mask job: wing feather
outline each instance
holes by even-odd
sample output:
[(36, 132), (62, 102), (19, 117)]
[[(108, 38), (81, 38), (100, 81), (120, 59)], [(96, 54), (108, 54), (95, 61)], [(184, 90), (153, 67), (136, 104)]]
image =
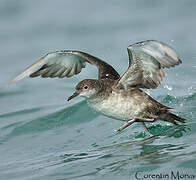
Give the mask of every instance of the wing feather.
[(171, 47), (164, 43), (153, 40), (149, 40), (141, 42), (129, 46), (128, 48), (129, 60), (130, 60), (129, 67), (125, 73), (118, 82), (117, 87), (128, 89), (126, 88), (132, 88), (132, 87), (153, 89), (158, 87), (162, 80), (165, 75), (163, 71), (163, 68), (169, 68), (179, 64), (183, 62), (178, 58), (178, 57), (176, 53)]
[(64, 70), (64, 68), (60, 66), (61, 67), (58, 67), (54, 68), (54, 69), (50, 77), (53, 78), (61, 76), (60, 75)]
[(54, 77), (65, 78), (62, 76), (65, 71), (67, 68), (66, 67), (62, 67), (55, 75), (54, 73)]
[(70, 77), (69, 72), (70, 74), (71, 68), (67, 68), (62, 75), (62, 77)]
[[(61, 51), (58, 51), (50, 53), (41, 58), (33, 64), (27, 68), (24, 72), (21, 73), (12, 80), (9, 84), (11, 84), (22, 79), (26, 77), (35, 77), (40, 76), (44, 78), (52, 77), (51, 78), (57, 77), (61, 78), (66, 77), (68, 78), (73, 76), (81, 72), (82, 69), (86, 67), (86, 62), (92, 65), (95, 65), (99, 71), (99, 79), (109, 78), (112, 79), (119, 79), (120, 77), (118, 73), (116, 72), (114, 68), (105, 62), (99, 59), (98, 58), (84, 52), (78, 51), (65, 50)], [(106, 74), (108, 74), (111, 76), (106, 76)]]

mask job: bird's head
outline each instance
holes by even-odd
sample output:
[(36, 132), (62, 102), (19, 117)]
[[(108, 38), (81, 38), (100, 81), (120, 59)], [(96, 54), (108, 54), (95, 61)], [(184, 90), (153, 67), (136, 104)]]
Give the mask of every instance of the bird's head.
[(84, 80), (77, 84), (76, 88), (75, 88), (76, 90), (72, 96), (71, 96), (67, 99), (68, 101), (72, 99), (77, 96), (82, 96), (86, 98), (91, 98), (96, 96), (99, 91), (100, 91), (102, 87), (98, 80), (91, 79), (87, 79), (85, 80)]

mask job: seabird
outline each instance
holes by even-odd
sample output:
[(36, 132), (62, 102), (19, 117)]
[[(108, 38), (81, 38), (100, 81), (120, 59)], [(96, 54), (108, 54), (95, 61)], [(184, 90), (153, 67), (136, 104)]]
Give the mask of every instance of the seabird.
[(167, 44), (154, 40), (147, 40), (130, 45), (127, 49), (129, 57), (129, 66), (125, 73), (121, 76), (118, 73), (111, 65), (100, 59), (84, 52), (72, 50), (65, 50), (48, 53), (26, 69), (26, 70), (14, 78), (10, 83), (11, 84), (28, 76), (32, 78), (35, 77), (40, 76), (44, 78), (53, 78), (57, 77), (62, 78), (66, 77), (68, 78), (80, 73), (83, 68), (85, 68), (86, 63), (97, 66), (98, 72), (98, 79), (85, 79), (78, 83), (72, 96), (67, 99), (68, 101), (77, 96), (81, 96), (87, 99), (87, 102), (90, 107), (108, 117), (124, 121), (126, 122), (116, 131), (121, 131), (136, 122), (140, 122), (143, 126), (145, 131), (149, 132), (144, 122), (150, 122), (152, 123), (158, 120), (166, 121), (173, 124), (178, 125), (178, 122), (185, 123), (185, 119), (173, 114), (174, 109), (166, 106), (158, 102), (141, 90), (141, 88), (152, 89), (157, 88), (165, 75), (164, 74), (163, 69), (173, 67), (182, 63), (182, 62), (178, 57), (175, 51)]

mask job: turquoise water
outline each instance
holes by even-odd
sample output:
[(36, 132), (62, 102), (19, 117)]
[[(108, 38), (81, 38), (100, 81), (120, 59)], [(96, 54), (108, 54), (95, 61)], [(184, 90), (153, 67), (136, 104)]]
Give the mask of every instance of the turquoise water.
[[(196, 27), (195, 14), (196, 1), (192, 0), (154, 1), (150, 0), (132, 1), (93, 1), (87, 0), (79, 1), (50, 1), (0, 0), (0, 61), (1, 65), (0, 84), (0, 180), (50, 180), (73, 179), (81, 180), (96, 179), (136, 179), (135, 174), (139, 171), (139, 175), (165, 173), (171, 174), (171, 171), (187, 174), (195, 174), (196, 166), (196, 82), (196, 46), (195, 31)], [(146, 91), (156, 99), (168, 106), (174, 107), (179, 115), (187, 119), (186, 125), (175, 126), (161, 122), (153, 124), (148, 124), (149, 129), (153, 136), (147, 138), (140, 124), (135, 124), (120, 133), (114, 131), (122, 125), (122, 122), (102, 116), (90, 109), (82, 98), (76, 98), (69, 102), (65, 100), (73, 93), (75, 84), (86, 78), (97, 78), (97, 73), (94, 67), (89, 66), (78, 76), (68, 79), (26, 79), (9, 87), (6, 84), (16, 75), (29, 65), (49, 51), (65, 49), (75, 49), (85, 51), (101, 58), (113, 65), (121, 75), (126, 70), (128, 63), (126, 48), (129, 44), (146, 39), (156, 39), (167, 43), (175, 48), (183, 62), (179, 67), (166, 70), (167, 76), (160, 87), (156, 90)]]

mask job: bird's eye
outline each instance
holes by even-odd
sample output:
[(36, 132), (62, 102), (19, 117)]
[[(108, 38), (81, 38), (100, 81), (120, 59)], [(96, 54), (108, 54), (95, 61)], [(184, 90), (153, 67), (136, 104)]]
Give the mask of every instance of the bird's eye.
[(84, 89), (88, 89), (88, 86), (84, 86)]

